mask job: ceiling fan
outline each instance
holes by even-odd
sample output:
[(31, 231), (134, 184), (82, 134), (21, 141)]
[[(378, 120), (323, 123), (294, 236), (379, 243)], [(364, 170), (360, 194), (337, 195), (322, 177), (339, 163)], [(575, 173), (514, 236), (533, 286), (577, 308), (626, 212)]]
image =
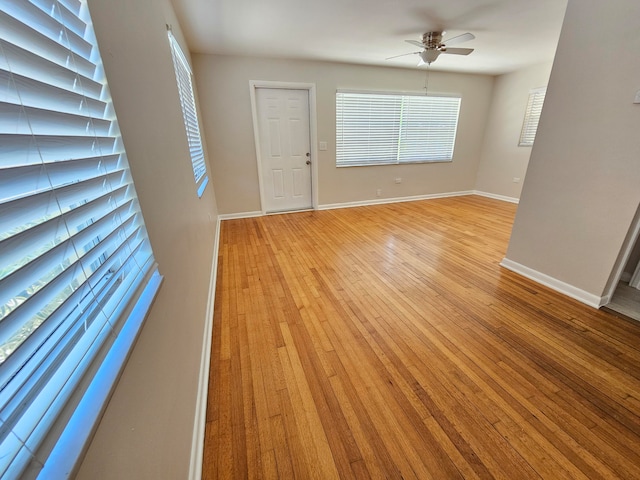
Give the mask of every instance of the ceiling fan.
[(443, 35), (447, 32), (441, 31), (425, 32), (422, 37), (422, 42), (411, 40), (404, 40), (408, 43), (423, 48), (423, 51), (412, 52), (404, 54), (388, 57), (387, 60), (404, 56), (418, 54), (420, 55), (420, 61), (417, 66), (425, 64), (430, 65), (442, 54), (468, 55), (475, 49), (467, 48), (449, 48), (450, 46), (472, 40), (476, 37), (472, 33), (467, 33), (443, 40)]

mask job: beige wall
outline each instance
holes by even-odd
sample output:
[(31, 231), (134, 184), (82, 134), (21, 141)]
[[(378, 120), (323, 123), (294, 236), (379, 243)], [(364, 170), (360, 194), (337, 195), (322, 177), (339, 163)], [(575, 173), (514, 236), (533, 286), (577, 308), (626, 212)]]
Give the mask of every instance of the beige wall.
[(200, 200), (196, 193), (165, 25), (171, 23), (178, 38), (183, 38), (168, 0), (88, 0), (120, 125), (150, 238), (164, 281), (157, 298), (81, 467), (78, 479), (185, 479), (188, 474), (202, 344), (208, 296), (217, 214), (213, 187), (209, 185)]
[(640, 3), (636, 0), (617, 0), (609, 3), (596, 0), (570, 0), (549, 83), (546, 101), (529, 165), (507, 255), (508, 259), (597, 296), (604, 292), (615, 263), (640, 201), (640, 105), (632, 104), (636, 91), (640, 89), (639, 34)]
[[(462, 95), (461, 112), (453, 163), (398, 165), (367, 167), (335, 168), (335, 89), (351, 89), (424, 92), (425, 70), (388, 68), (317, 62), (206, 55), (193, 55), (194, 70), (199, 91), (205, 132), (213, 162), (213, 179), (220, 213), (237, 213), (261, 210), (249, 89), (249, 80), (315, 83), (317, 90), (317, 125), (318, 141), (328, 141), (328, 150), (319, 154), (319, 204), (323, 205), (376, 199), (376, 189), (382, 189), (382, 198), (389, 198), (459, 191), (473, 190), (493, 84), (493, 77), (489, 76), (430, 72), (429, 92), (457, 93)], [(395, 177), (402, 177), (402, 184), (394, 184)]]
[[(501, 75), (496, 78), (491, 107), (487, 121), (486, 132), (477, 176), (476, 189), (480, 191), (519, 199), (532, 147), (519, 147), (518, 144), (530, 90), (547, 85), (551, 69), (551, 62), (526, 68), (512, 73)], [(514, 182), (514, 178), (519, 178), (518, 183)]]

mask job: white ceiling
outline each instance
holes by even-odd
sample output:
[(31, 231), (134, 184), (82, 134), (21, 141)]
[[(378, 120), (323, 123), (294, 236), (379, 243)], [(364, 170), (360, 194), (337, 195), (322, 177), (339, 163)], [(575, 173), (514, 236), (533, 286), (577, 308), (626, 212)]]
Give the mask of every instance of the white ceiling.
[(172, 0), (191, 52), (202, 53), (305, 59), (403, 67), (416, 67), (418, 59), (417, 54), (385, 61), (386, 57), (416, 51), (417, 48), (405, 43), (404, 39), (421, 40), (422, 33), (443, 28), (447, 31), (445, 38), (471, 31), (477, 39), (455, 46), (475, 48), (470, 56), (442, 55), (431, 65), (434, 70), (497, 74), (513, 71), (523, 67), (552, 60), (558, 40), (567, 0)]

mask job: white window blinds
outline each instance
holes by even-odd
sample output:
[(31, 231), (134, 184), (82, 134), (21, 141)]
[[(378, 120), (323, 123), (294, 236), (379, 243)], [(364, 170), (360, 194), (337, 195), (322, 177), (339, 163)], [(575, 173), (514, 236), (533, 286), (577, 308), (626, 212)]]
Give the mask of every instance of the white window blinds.
[(519, 146), (531, 146), (533, 145), (539, 122), (545, 98), (546, 91), (546, 87), (542, 87), (533, 90), (530, 92), (527, 105), (519, 142)]
[(424, 162), (452, 161), (461, 99), (453, 96), (435, 96), (346, 92), (336, 92), (336, 166), (356, 166)]
[(173, 58), (174, 67), (176, 76), (186, 132), (192, 163), (195, 180), (197, 187), (198, 196), (201, 197), (208, 182), (204, 153), (202, 144), (198, 118), (192, 81), (192, 74), (190, 66), (173, 34), (169, 30), (168, 32)]
[(0, 6), (0, 478), (17, 478), (27, 469), (40, 468), (45, 461), (42, 445), (50, 442), (50, 429), (69, 408), (69, 399), (77, 394), (77, 386), (88, 384), (87, 375), (106, 354), (150, 278), (158, 274), (136, 196), (85, 3), (78, 0), (1, 1)]

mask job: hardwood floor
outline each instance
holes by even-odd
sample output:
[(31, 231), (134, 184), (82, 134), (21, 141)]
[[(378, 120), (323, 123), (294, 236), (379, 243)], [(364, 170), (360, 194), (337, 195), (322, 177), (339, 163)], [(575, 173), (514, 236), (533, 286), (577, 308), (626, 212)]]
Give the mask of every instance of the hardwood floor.
[(222, 225), (203, 472), (203, 479), (281, 478), (316, 479), (349, 478), (410, 479), (640, 479), (640, 324), (590, 308), (499, 267), (506, 250), (516, 205), (470, 196), (415, 202), (224, 221)]

